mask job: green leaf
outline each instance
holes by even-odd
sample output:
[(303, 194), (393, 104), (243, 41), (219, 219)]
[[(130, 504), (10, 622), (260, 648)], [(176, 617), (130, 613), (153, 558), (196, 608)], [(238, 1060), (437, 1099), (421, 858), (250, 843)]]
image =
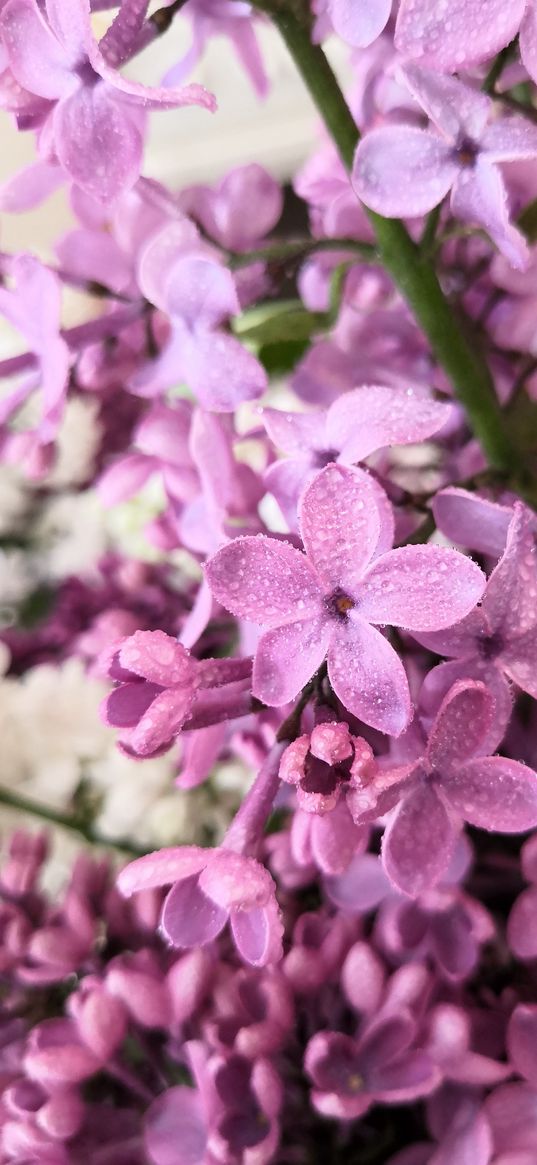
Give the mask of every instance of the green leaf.
[(313, 313), (304, 308), (300, 300), (289, 300), (271, 304), (265, 304), (245, 313), (232, 322), (234, 331), (239, 338), (260, 348), (266, 345), (279, 344), (287, 341), (296, 342), (306, 342), (315, 334), (327, 327), (327, 317), (325, 313)]
[(309, 347), (309, 340), (290, 340), (278, 343), (263, 344), (258, 351), (258, 357), (269, 376), (280, 376), (292, 371)]

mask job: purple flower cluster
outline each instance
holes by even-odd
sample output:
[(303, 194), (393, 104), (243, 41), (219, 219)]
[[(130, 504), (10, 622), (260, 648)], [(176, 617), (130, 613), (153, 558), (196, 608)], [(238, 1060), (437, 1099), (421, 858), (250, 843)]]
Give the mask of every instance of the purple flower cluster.
[[(200, 821), (188, 836), (200, 842), (143, 852), (138, 838), (123, 839), (135, 859), (118, 871), (82, 852), (56, 901), (40, 887), (48, 841), (19, 829), (13, 834), (0, 874), (0, 1165), (384, 1165), (533, 1165), (537, 1158), (537, 365), (537, 5), (535, 0), (322, 0), (190, 1), (154, 8), (143, 0), (0, 0), (0, 105), (36, 143), (38, 160), (0, 186), (0, 211), (25, 213), (63, 185), (74, 219), (47, 260), (26, 252), (0, 254), (0, 316), (20, 337), (17, 353), (0, 361), (0, 472), (25, 478), (27, 521), (16, 531), (2, 517), (0, 554), (20, 549), (36, 587), (0, 634), (11, 686), (42, 662), (53, 668), (76, 655), (106, 687), (101, 718), (116, 735), (121, 765), (143, 774), (166, 753), (183, 794), (201, 784), (222, 806), (220, 831)], [(255, 31), (267, 16), (282, 30), (330, 133), (294, 179), (299, 238), (289, 226), (289, 197), (258, 163), (236, 167), (216, 182), (171, 191), (143, 172), (149, 113), (194, 104), (214, 111), (215, 99), (188, 77), (213, 35), (229, 38), (258, 95), (269, 83)], [(47, 567), (43, 516), (57, 500), (76, 510), (82, 499), (98, 510), (103, 531), (95, 561), (78, 576)], [(192, 45), (150, 89), (133, 80), (140, 52), (175, 32), (175, 18), (189, 22)], [(352, 82), (346, 103), (318, 45), (333, 30), (348, 44)], [(73, 409), (88, 418), (87, 459), (64, 486)], [(67, 824), (94, 841), (95, 791), (81, 783)], [(66, 328), (64, 292), (74, 288), (89, 305), (87, 320)], [(244, 775), (234, 816), (225, 797), (226, 770)], [(135, 522), (147, 562), (125, 548)], [(0, 784), (0, 802), (33, 808)]]

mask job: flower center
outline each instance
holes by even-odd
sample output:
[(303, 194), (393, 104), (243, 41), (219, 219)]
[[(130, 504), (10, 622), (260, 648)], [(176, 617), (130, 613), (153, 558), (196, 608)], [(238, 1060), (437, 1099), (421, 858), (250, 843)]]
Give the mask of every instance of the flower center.
[(490, 634), (482, 637), (478, 639), (477, 644), (478, 653), (483, 660), (490, 661), (496, 658), (503, 648), (503, 643), (500, 634)]
[(479, 147), (469, 138), (464, 137), (460, 140), (455, 149), (455, 156), (460, 165), (466, 168), (470, 168), (475, 164), (479, 151)]
[(325, 603), (328, 613), (334, 618), (340, 621), (344, 621), (348, 618), (348, 614), (356, 605), (355, 600), (339, 588), (330, 595), (326, 597)]

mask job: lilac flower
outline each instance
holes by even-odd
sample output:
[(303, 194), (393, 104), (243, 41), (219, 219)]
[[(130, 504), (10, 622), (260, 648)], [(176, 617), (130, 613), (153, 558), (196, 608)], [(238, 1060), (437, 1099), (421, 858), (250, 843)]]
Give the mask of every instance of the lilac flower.
[(129, 730), (122, 737), (123, 744), (134, 754), (145, 756), (155, 755), (164, 748), (168, 748), (174, 736), (179, 732), (191, 709), (198, 684), (195, 662), (181, 645), (160, 631), (146, 632), (138, 631), (120, 645), (111, 666), (111, 675), (122, 682), (104, 699), (103, 716), (109, 725)]
[(502, 738), (510, 716), (512, 700), (508, 681), (512, 680), (532, 696), (537, 697), (537, 553), (535, 544), (534, 515), (520, 503), (516, 501), (509, 524), (505, 549), (488, 582), (479, 607), (447, 632), (417, 634), (419, 642), (440, 654), (450, 656), (454, 661), (434, 667), (426, 677), (423, 692), (427, 706), (436, 706), (453, 682), (464, 677), (479, 679), (486, 683), (495, 698), (496, 708), (493, 736), (495, 743)]
[(283, 961), (283, 971), (297, 996), (315, 996), (322, 986), (338, 976), (349, 947), (356, 933), (352, 922), (340, 916), (330, 916), (326, 913), (302, 912), (293, 929), (292, 944)]
[(433, 1008), (429, 1015), (427, 1023), (427, 1051), (439, 1069), (445, 1081), (475, 1087), (490, 1086), (502, 1082), (512, 1074), (511, 1064), (501, 1063), (491, 1057), (472, 1050), (472, 1032), (470, 1016), (464, 1008), (451, 1003), (440, 1003)]
[(400, 1103), (411, 1101), (430, 1092), (439, 1081), (428, 1055), (413, 1048), (416, 1037), (416, 1024), (409, 1012), (401, 1011), (398, 1016), (389, 1015), (367, 1024), (358, 1041), (340, 1032), (319, 1032), (309, 1041), (305, 1056), (305, 1068), (313, 1083), (312, 1104), (324, 1115), (346, 1120), (362, 1116), (375, 1102)]
[(198, 493), (198, 478), (189, 450), (189, 439), (192, 416), (191, 406), (185, 401), (177, 401), (171, 406), (159, 403), (152, 406), (144, 416), (133, 435), (134, 451), (112, 463), (105, 471), (97, 482), (97, 488), (104, 505), (112, 506), (134, 495), (154, 473), (161, 472), (164, 488), (170, 495), (181, 500), (188, 499)]
[(122, 893), (129, 895), (141, 890), (173, 884), (164, 903), (161, 921), (162, 932), (171, 945), (186, 948), (203, 945), (215, 939), (229, 920), (234, 940), (241, 956), (253, 965), (260, 966), (277, 961), (281, 955), (281, 927), (272, 878), (265, 868), (254, 859), (226, 849), (205, 850), (195, 846), (161, 850), (132, 862), (120, 875), (118, 884)]
[(427, 953), (436, 965), (440, 974), (449, 981), (457, 981), (467, 978), (479, 961), (481, 945), (493, 939), (495, 930), (492, 918), (481, 904), (458, 889), (439, 887), (423, 894), (414, 901), (392, 897), (383, 903), (376, 920), (375, 935), (382, 949), (397, 959), (424, 958)]
[[(0, 443), (4, 460), (16, 462), (25, 462), (28, 473), (38, 476), (49, 467), (48, 452), (55, 439), (64, 413), (69, 376), (70, 358), (67, 346), (60, 333), (61, 287), (55, 275), (29, 254), (22, 254), (15, 257), (10, 266), (15, 285), (12, 291), (0, 286), (0, 314), (22, 333), (33, 355), (37, 368), (26, 373), (13, 391), (4, 397), (0, 405)], [(13, 432), (7, 429), (7, 425), (36, 390), (41, 391), (41, 418), (34, 430)]]
[(270, 628), (259, 642), (254, 663), (253, 694), (272, 706), (294, 699), (328, 654), (328, 673), (332, 687), (347, 709), (366, 723), (397, 736), (411, 718), (410, 696), (403, 666), (384, 635), (372, 624), (401, 626), (415, 630), (450, 625), (461, 612), (467, 613), (481, 596), (484, 581), (479, 567), (453, 550), (429, 546), (408, 546), (392, 551), (391, 507), (378, 487), (363, 472), (331, 464), (317, 475), (305, 491), (301, 501), (300, 526), (307, 557), (281, 541), (260, 536), (240, 538), (223, 547), (207, 564), (207, 576), (214, 596), (236, 615)]
[(312, 813), (325, 814), (334, 809), (343, 791), (373, 779), (377, 769), (372, 750), (364, 739), (351, 735), (347, 723), (326, 721), (316, 724), (311, 733), (299, 737), (286, 748), (281, 758), (279, 773), (281, 779), (295, 786), (298, 805)]
[(235, 167), (214, 187), (197, 185), (183, 192), (181, 204), (202, 226), (205, 233), (224, 248), (236, 251), (247, 251), (254, 248), (276, 225), (282, 213), (283, 199), (281, 186), (261, 165), (253, 164)]
[(229, 37), (238, 58), (244, 70), (249, 77), (256, 93), (261, 97), (265, 97), (269, 90), (269, 83), (260, 48), (256, 37), (254, 21), (255, 12), (245, 0), (194, 0), (185, 12), (192, 22), (192, 43), (184, 57), (168, 71), (164, 79), (166, 85), (181, 83), (201, 58), (207, 43), (212, 38), (223, 35)]
[(55, 156), (74, 181), (103, 202), (111, 201), (137, 179), (141, 167), (143, 143), (139, 111), (195, 104), (214, 109), (214, 100), (200, 85), (191, 85), (181, 90), (148, 89), (121, 76), (116, 66), (126, 60), (135, 46), (138, 35), (136, 21), (117, 20), (98, 46), (91, 33), (89, 0), (72, 0), (67, 7), (48, 0), (44, 13), (33, 0), (8, 0), (0, 14), (0, 34), (13, 75), (24, 88), (52, 104), (42, 137), (42, 145)]
[(461, 818), (480, 828), (508, 833), (524, 832), (537, 824), (537, 774), (523, 764), (500, 756), (484, 756), (482, 750), (494, 712), (494, 701), (484, 684), (468, 680), (455, 683), (444, 699), (431, 729), (424, 753), (414, 761), (387, 772), (379, 780), (379, 799), (376, 812), (384, 812), (399, 802), (383, 837), (382, 856), (388, 876), (401, 891), (415, 897), (437, 883), (448, 866), (461, 826)]
[[(354, 823), (345, 800), (341, 798), (329, 812), (321, 812), (297, 808), (293, 812), (289, 838), (291, 855), (298, 865), (306, 869), (312, 867), (327, 875), (332, 876), (343, 874), (357, 853), (361, 854), (367, 845), (369, 830)], [(312, 802), (312, 793), (305, 793)], [(317, 801), (320, 794), (313, 795)]]
[(220, 324), (241, 310), (232, 273), (216, 260), (213, 252), (194, 242), (192, 223), (182, 223), (175, 223), (166, 227), (149, 241), (141, 253), (138, 277), (141, 290), (149, 301), (171, 318), (171, 335), (157, 359), (137, 372), (131, 383), (132, 390), (144, 396), (153, 396), (184, 380), (205, 409), (220, 412), (233, 411), (242, 401), (256, 399), (266, 388), (266, 375), (260, 363), (232, 336), (218, 329)]
[[(122, 749), (131, 755), (141, 757), (155, 756), (168, 749), (195, 707), (198, 721), (189, 727), (199, 727), (249, 711), (249, 661), (207, 660), (200, 662), (191, 657), (183, 645), (161, 631), (136, 631), (133, 635), (114, 646), (108, 674), (120, 683), (105, 699), (102, 705), (102, 716), (107, 724), (124, 730), (120, 738)], [(209, 689), (217, 689), (213, 698)], [(231, 695), (231, 706), (225, 703)]]
[(292, 528), (295, 523), (295, 512), (301, 488), (310, 480), (314, 472), (330, 462), (354, 465), (379, 449), (392, 445), (415, 443), (426, 439), (448, 422), (453, 412), (451, 405), (434, 401), (420, 388), (397, 388), (380, 385), (365, 385), (342, 395), (326, 410), (317, 410), (313, 413), (294, 413), (271, 409), (263, 409), (263, 422), (272, 442), (289, 456), (270, 466), (264, 475), (267, 487), (273, 493)]
[(427, 213), (451, 191), (451, 209), (456, 219), (483, 227), (513, 266), (523, 268), (530, 259), (525, 237), (509, 222), (506, 193), (498, 163), (537, 157), (537, 129), (520, 117), (500, 118), (488, 125), (493, 108), (492, 100), (456, 79), (442, 76), (408, 65), (403, 74), (410, 90), (441, 133), (403, 125), (384, 126), (367, 134), (357, 148), (353, 172), (353, 183), (358, 196), (375, 211), (387, 217), (416, 217)]
[(252, 1061), (260, 1056), (271, 1055), (284, 1046), (293, 1029), (294, 1011), (292, 995), (288, 984), (279, 969), (259, 970), (253, 971), (245, 969), (238, 971), (215, 991), (215, 1017), (206, 1025), (206, 1033), (212, 1044), (223, 1051), (233, 1050)]

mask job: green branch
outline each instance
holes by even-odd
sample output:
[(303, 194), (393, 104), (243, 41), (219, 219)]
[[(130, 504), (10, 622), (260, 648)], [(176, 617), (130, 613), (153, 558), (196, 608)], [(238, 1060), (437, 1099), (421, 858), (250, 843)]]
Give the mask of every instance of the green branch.
[(369, 263), (378, 262), (378, 253), (375, 246), (355, 239), (347, 238), (331, 238), (315, 239), (308, 238), (293, 240), (284, 240), (274, 243), (267, 247), (243, 253), (229, 252), (229, 265), (232, 270), (244, 268), (256, 262), (275, 263), (282, 263), (306, 257), (311, 254), (327, 251), (344, 252), (349, 252)]
[(0, 803), (10, 808), (27, 814), (48, 823), (68, 830), (77, 834), (88, 843), (113, 849), (135, 857), (143, 856), (147, 851), (135, 845), (128, 839), (121, 839), (113, 840), (102, 836), (89, 825), (77, 820), (76, 817), (58, 812), (43, 804), (0, 786)]
[[(391, 276), (427, 337), (434, 355), (453, 384), (457, 397), (466, 409), (469, 421), (492, 466), (506, 473), (512, 473), (517, 466), (516, 456), (509, 440), (491, 376), (476, 339), (468, 336), (442, 290), (433, 266), (412, 239), (401, 221), (384, 218), (364, 207), (375, 233), (379, 260)], [(351, 172), (359, 133), (330, 65), (320, 47), (311, 43), (309, 16), (302, 10), (294, 12), (280, 8), (280, 0), (257, 0), (259, 7), (269, 15), (277, 26), (330, 133), (347, 170)]]

